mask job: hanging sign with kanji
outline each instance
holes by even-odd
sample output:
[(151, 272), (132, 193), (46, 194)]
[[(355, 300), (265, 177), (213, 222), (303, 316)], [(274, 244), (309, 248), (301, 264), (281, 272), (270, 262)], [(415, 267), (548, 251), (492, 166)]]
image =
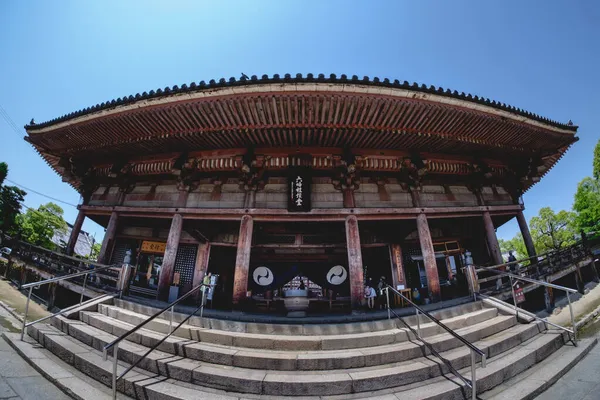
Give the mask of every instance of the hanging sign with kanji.
[(154, 253), (161, 254), (165, 252), (166, 247), (166, 243), (162, 242), (144, 241), (143, 240), (141, 248), (141, 252), (150, 253)]
[(514, 289), (515, 300), (517, 304), (519, 304), (525, 302), (525, 297), (523, 289), (519, 284), (517, 284)]
[(311, 210), (311, 180), (310, 169), (308, 168), (294, 167), (296, 168), (290, 168), (288, 178), (288, 211), (293, 212), (307, 212)]

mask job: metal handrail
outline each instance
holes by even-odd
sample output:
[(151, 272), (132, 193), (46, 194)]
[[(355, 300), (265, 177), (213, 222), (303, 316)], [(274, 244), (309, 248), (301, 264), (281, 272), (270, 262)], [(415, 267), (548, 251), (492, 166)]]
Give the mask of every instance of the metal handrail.
[[(533, 313), (526, 313), (530, 316), (545, 323), (563, 330), (573, 335), (570, 339), (576, 347), (578, 346), (577, 331), (572, 304), (570, 297), (570, 293), (578, 293), (578, 291), (574, 289), (540, 280), (537, 280), (506, 272), (494, 269), (491, 267), (488, 267), (479, 269), (485, 271), (494, 273), (503, 276), (508, 276), (510, 280), (510, 283), (513, 300), (513, 306), (517, 317), (518, 317), (519, 309), (516, 299), (513, 280), (520, 280), (556, 289), (563, 290), (566, 292), (569, 307), (572, 326), (572, 330), (551, 322), (546, 319), (548, 318), (541, 318)], [(473, 293), (481, 297), (489, 297), (473, 290)]]
[[(112, 386), (112, 397), (116, 400), (117, 384), (118, 380), (122, 378), (136, 366), (186, 322), (200, 310), (200, 319), (203, 315), (205, 292), (203, 289), (200, 305), (173, 329), (173, 318), (174, 306), (188, 297), (202, 287), (206, 287), (210, 288), (212, 286), (202, 283), (190, 289), (191, 290), (148, 318), (103, 347), (103, 358), (106, 362), (109, 349), (113, 348), (112, 358), (113, 356)], [(140, 357), (119, 375), (117, 375), (118, 350), (120, 342), (136, 331), (140, 329), (163, 313), (170, 309), (170, 318), (169, 333), (165, 335), (162, 339), (152, 346), (145, 354)]]
[[(389, 298), (389, 289), (414, 307), (416, 312), (417, 330), (415, 331), (409, 324), (405, 323), (408, 327), (430, 350), (435, 356), (442, 360), (455, 375), (464, 382), (467, 386), (471, 388), (472, 396), (473, 400), (477, 399), (476, 379), (476, 355), (479, 354), (481, 358), (481, 367), (486, 368), (486, 353), (458, 334), (440, 321), (431, 314), (420, 307), (411, 300), (389, 285), (386, 285), (386, 295), (387, 301), (388, 319), (391, 319), (391, 312), (399, 319), (402, 320), (398, 314), (390, 307)], [(452, 336), (457, 339), (463, 344), (469, 348), (471, 356), (471, 380), (470, 382), (465, 378), (452, 366), (450, 362), (446, 360), (421, 336), (420, 327), (420, 319), (419, 312), (427, 317), (436, 324), (441, 327)]]
[[(21, 289), (29, 289), (25, 309), (20, 337), (21, 341), (23, 340), (26, 328), (34, 324), (45, 320), (54, 316), (61, 315), (73, 309), (105, 295), (107, 294), (100, 295), (85, 302), (83, 300), (87, 282), (87, 275), (92, 274), (111, 268), (122, 268), (117, 266), (112, 265), (108, 266), (106, 265), (101, 267), (66, 275), (56, 277), (23, 285), (20, 286)], [(27, 322), (28, 311), (33, 289), (38, 288), (43, 285), (74, 278), (80, 276), (85, 276), (79, 303), (62, 310), (61, 311), (28, 323)]]

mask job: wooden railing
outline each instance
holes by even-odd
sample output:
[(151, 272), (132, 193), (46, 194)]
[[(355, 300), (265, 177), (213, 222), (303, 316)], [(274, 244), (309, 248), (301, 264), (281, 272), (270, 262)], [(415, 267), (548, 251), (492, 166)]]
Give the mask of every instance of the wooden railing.
[(28, 270), (34, 273), (38, 270), (38, 275), (44, 275), (43, 279), (49, 276), (56, 277), (89, 271), (93, 269), (102, 269), (102, 271), (90, 274), (89, 278), (84, 282), (83, 276), (74, 278), (69, 282), (87, 286), (103, 292), (115, 292), (119, 275), (119, 268), (105, 268), (109, 266), (85, 259), (69, 256), (5, 236), (1, 246), (11, 248), (11, 253), (8, 257), (8, 265), (0, 267), (3, 271), (3, 275), (21, 285), (27, 283)]

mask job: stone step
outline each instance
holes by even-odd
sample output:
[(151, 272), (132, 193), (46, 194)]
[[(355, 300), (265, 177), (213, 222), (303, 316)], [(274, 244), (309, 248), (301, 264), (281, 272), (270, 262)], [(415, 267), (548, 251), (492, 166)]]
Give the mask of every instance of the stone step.
[[(565, 362), (582, 351), (587, 352), (592, 344), (590, 340), (582, 340), (583, 348), (579, 347), (563, 346), (567, 336), (563, 332), (547, 331), (521, 344), (511, 351), (489, 361), (486, 368), (477, 367), (477, 388), (478, 398), (491, 398), (487, 395), (478, 395), (489, 391), (510, 380), (516, 376), (533, 367), (540, 371), (546, 371), (555, 369), (553, 363), (558, 360), (554, 354), (565, 356)], [(440, 377), (428, 380), (417, 385), (405, 386), (393, 394), (397, 397), (406, 400), (437, 400), (470, 398), (471, 390), (461, 381), (455, 377), (444, 379)], [(514, 397), (502, 397), (500, 398), (514, 400), (522, 398), (528, 398), (525, 393), (513, 392)], [(470, 368), (464, 368), (458, 371), (466, 378), (470, 380)], [(541, 382), (529, 382), (537, 385)]]
[[(319, 371), (296, 371), (292, 372), (263, 370), (217, 365), (186, 358), (156, 350), (140, 363), (140, 367), (150, 372), (187, 382), (229, 391), (271, 395), (336, 395), (385, 389), (424, 380), (446, 372), (449, 368), (440, 361), (431, 357), (422, 357), (407, 361), (376, 366), (350, 369)], [(37, 339), (62, 358), (76, 357), (86, 347), (100, 348), (115, 337), (102, 332), (81, 322), (70, 321), (65, 319), (62, 325), (77, 342), (69, 350), (71, 355), (62, 355), (61, 343), (56, 344), (55, 335), (49, 335), (42, 331), (37, 332)], [(519, 325), (474, 343), (492, 357), (512, 346), (519, 345), (518, 339), (523, 334), (535, 335), (542, 328), (542, 324), (534, 325)], [(134, 362), (147, 351), (147, 347), (125, 341), (120, 343), (119, 358), (126, 362)], [(464, 347), (440, 353), (457, 369), (467, 366), (470, 362), (470, 352)], [(36, 336), (35, 328), (30, 326), (32, 337)], [(63, 335), (60, 341), (71, 339)], [(507, 333), (514, 330), (515, 334), (511, 336)]]
[[(334, 335), (372, 332), (394, 328), (395, 324), (393, 320), (382, 319), (378, 320), (358, 322), (311, 324), (301, 323), (302, 319), (296, 319), (296, 323), (277, 323), (247, 322), (224, 319), (192, 317), (188, 322), (189, 325), (208, 328), (214, 330), (261, 334), (292, 335)], [(431, 311), (431, 314), (439, 320), (448, 319), (477, 311), (486, 308), (495, 308), (486, 306), (480, 301), (472, 302)], [(114, 305), (121, 309), (141, 315), (145, 318), (159, 311), (159, 308), (115, 298)], [(174, 321), (179, 322), (185, 318), (194, 310), (190, 307), (182, 308), (176, 307), (174, 314)], [(414, 308), (396, 309), (397, 312), (414, 314)], [(162, 319), (169, 319), (169, 314), (165, 313)], [(230, 315), (235, 319), (235, 314)], [(422, 306), (427, 308), (431, 306)]]
[[(191, 342), (187, 339), (170, 337), (158, 349), (165, 352), (211, 363), (249, 368), (276, 370), (319, 370), (353, 368), (399, 362), (429, 354), (429, 349), (417, 341), (406, 341), (388, 345), (370, 347), (366, 345), (349, 350), (318, 350), (309, 352), (294, 350), (259, 350), (201, 342)], [(497, 316), (489, 320), (457, 330), (458, 334), (473, 342), (503, 331), (515, 325), (517, 320), (512, 316)], [(101, 330), (98, 334), (108, 333), (119, 336), (131, 328), (127, 324), (101, 314), (85, 312), (81, 315), (82, 321)], [(438, 353), (460, 346), (461, 342), (449, 334), (445, 333), (429, 337), (428, 341)], [(159, 341), (163, 335), (158, 335), (154, 332), (142, 329), (127, 339), (131, 342), (151, 346)]]
[[(371, 332), (330, 335), (281, 335), (237, 332), (203, 328), (185, 324), (175, 332), (175, 336), (203, 342), (245, 348), (283, 350), (336, 350), (375, 346), (402, 342), (415, 337), (404, 324), (397, 320), (391, 320), (398, 325), (390, 329)], [(441, 320), (452, 329), (458, 329), (485, 321), (495, 317), (498, 309), (492, 308), (483, 308), (464, 314)], [(133, 325), (146, 321), (147, 316), (114, 306), (100, 305), (97, 310), (110, 318)], [(421, 336), (427, 337), (446, 332), (433, 322), (425, 322), (427, 317), (421, 316)], [(150, 330), (163, 333), (168, 333), (170, 328), (169, 321), (158, 318), (145, 325)], [(105, 320), (96, 317), (90, 324), (110, 332), (115, 328), (104, 327)], [(416, 329), (416, 317), (406, 317), (401, 320)], [(88, 318), (83, 313), (80, 318)], [(385, 319), (386, 324), (390, 321)]]

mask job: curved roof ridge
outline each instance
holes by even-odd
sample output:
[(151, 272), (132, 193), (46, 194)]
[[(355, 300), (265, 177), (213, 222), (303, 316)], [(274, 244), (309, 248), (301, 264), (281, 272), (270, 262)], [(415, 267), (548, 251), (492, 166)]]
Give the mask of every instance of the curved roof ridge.
[(44, 122), (25, 125), (25, 129), (39, 129), (95, 112), (133, 103), (137, 101), (161, 97), (167, 95), (198, 91), (209, 89), (257, 84), (276, 83), (346, 83), (386, 87), (411, 90), (417, 92), (440, 95), (489, 106), (501, 110), (517, 114), (552, 126), (569, 130), (576, 132), (578, 127), (574, 125), (561, 123), (509, 105), (478, 96), (433, 86), (428, 87), (424, 84), (413, 82), (385, 79), (381, 80), (377, 77), (371, 78), (365, 76), (361, 79), (356, 75), (351, 76), (331, 74), (327, 78), (323, 73), (316, 76), (310, 72), (305, 76), (299, 73), (293, 77), (289, 74), (285, 74), (282, 78), (278, 73), (270, 77), (264, 73), (260, 78), (253, 74), (249, 79), (244, 76), (238, 79), (232, 77), (228, 80), (222, 77), (219, 81), (211, 80), (207, 83), (203, 80), (198, 83), (184, 84), (180, 86), (176, 85), (127, 96), (98, 104)]

